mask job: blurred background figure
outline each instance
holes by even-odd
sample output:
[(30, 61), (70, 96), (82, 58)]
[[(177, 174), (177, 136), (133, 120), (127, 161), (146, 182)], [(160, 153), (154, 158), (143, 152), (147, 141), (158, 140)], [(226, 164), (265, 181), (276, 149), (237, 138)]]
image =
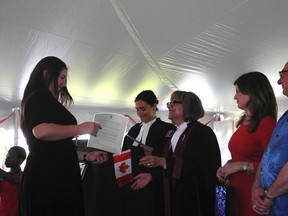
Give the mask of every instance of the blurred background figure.
[(26, 152), (24, 148), (17, 146), (12, 146), (9, 150), (6, 156), (5, 162), (5, 166), (11, 170), (9, 172), (3, 171), (5, 170), (0, 169), (0, 216), (18, 216), (18, 207), (19, 191), (20, 183), (22, 178), (22, 174), (21, 165), (26, 157)]

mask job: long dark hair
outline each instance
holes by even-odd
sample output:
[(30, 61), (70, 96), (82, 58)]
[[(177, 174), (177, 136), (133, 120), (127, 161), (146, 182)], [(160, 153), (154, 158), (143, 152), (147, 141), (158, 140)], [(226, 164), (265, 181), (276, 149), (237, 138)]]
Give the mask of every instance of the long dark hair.
[(24, 94), (21, 103), (21, 107), (20, 112), (21, 117), (20, 124), (22, 125), (24, 118), (25, 107), (26, 103), (34, 91), (44, 89), (49, 89), (50, 84), (53, 83), (54, 89), (53, 88), (54, 93), (57, 93), (58, 97), (58, 101), (65, 106), (69, 106), (73, 103), (73, 99), (68, 90), (67, 87), (61, 89), (59, 93), (58, 86), (58, 78), (62, 70), (67, 68), (66, 64), (58, 58), (53, 56), (48, 56), (39, 61), (33, 70), (31, 74), (28, 82), (24, 91)]
[[(248, 131), (252, 132), (256, 130), (262, 118), (266, 116), (271, 116), (276, 122), (277, 118), (277, 109), (278, 111), (275, 95), (272, 87), (267, 77), (263, 73), (259, 72), (249, 72), (240, 76), (233, 84), (238, 86), (240, 92), (250, 96), (250, 99), (247, 104), (247, 107), (250, 112), (251, 116)], [(238, 127), (244, 120), (247, 114), (243, 113), (235, 126)]]

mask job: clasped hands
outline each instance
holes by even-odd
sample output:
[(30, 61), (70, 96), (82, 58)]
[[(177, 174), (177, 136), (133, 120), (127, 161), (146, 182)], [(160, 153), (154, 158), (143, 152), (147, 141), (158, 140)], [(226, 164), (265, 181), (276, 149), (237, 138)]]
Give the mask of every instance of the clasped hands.
[(252, 198), (251, 202), (253, 210), (258, 214), (263, 215), (268, 215), (270, 211), (272, 204), (273, 204), (272, 199), (267, 197), (264, 189), (260, 187), (257, 187), (253, 186), (252, 189)]

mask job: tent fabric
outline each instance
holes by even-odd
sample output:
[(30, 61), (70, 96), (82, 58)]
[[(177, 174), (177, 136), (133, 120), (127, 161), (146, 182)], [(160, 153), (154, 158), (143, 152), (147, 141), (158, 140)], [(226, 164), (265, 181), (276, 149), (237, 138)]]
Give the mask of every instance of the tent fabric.
[(168, 0), (89, 0), (85, 1), (49, 0), (1, 0), (0, 5), (0, 109), (8, 109), (19, 107), (25, 85), (34, 66), (43, 57), (53, 55), (63, 59), (69, 67), (68, 87), (75, 100), (75, 108), (113, 109), (128, 114), (125, 110), (134, 111), (134, 98), (141, 90), (152, 89), (158, 97), (160, 110), (165, 110), (165, 105), (172, 91), (178, 89), (192, 91), (199, 95), (207, 112), (214, 113), (222, 112), (238, 116), (239, 111), (233, 99), (235, 90), (232, 82), (241, 74), (250, 71), (260, 71), (266, 74), (273, 85), (277, 98), (280, 115), (286, 109), (288, 101), (282, 94), (281, 86), (277, 86), (278, 72), (287, 60), (288, 32), (287, 0), (196, 0), (192, 1), (180, 0), (176, 1)]

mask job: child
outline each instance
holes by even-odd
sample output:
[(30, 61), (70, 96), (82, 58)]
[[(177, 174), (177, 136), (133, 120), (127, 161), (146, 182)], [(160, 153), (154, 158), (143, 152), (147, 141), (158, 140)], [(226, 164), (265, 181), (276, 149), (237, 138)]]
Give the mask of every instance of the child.
[(19, 146), (12, 146), (9, 150), (6, 156), (5, 162), (5, 166), (10, 168), (10, 172), (7, 172), (1, 169), (0, 170), (0, 216), (18, 216), (18, 209), (19, 189), (22, 176), (22, 171), (20, 166), (26, 157), (26, 153), (25, 149)]

